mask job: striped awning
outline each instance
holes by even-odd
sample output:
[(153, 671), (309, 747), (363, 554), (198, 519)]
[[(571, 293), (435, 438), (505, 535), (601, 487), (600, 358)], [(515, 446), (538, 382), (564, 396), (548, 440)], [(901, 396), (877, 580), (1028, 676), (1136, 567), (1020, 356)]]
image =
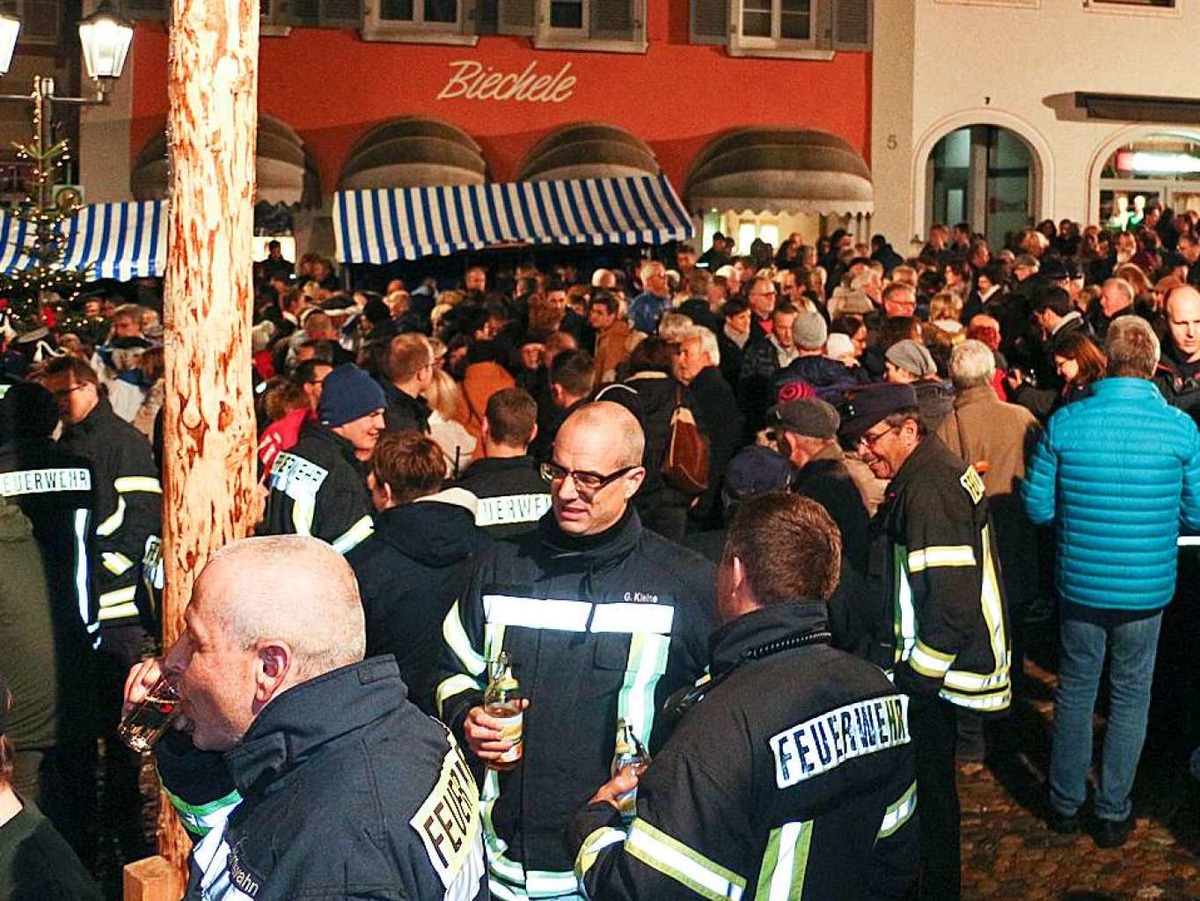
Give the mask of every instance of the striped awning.
[[(167, 238), (167, 215), (165, 203), (159, 201), (96, 204), (80, 207), (75, 216), (60, 224), (63, 254), (62, 268), (88, 270), (88, 280), (111, 279), (125, 281), (136, 278), (161, 276), (165, 269)], [(8, 212), (0, 212), (0, 271), (10, 274), (32, 268), (35, 262), (25, 253), (33, 237), (33, 225)]]
[(335, 195), (334, 222), (338, 258), (341, 262), (381, 264), (514, 243), (549, 244), (656, 244), (693, 237), (694, 229), (686, 211), (665, 175), (629, 177), (341, 191)]

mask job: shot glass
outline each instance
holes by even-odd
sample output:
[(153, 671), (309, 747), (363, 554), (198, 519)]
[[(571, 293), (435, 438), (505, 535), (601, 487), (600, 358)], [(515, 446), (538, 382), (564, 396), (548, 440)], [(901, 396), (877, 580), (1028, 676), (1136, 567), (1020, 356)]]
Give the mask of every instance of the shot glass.
[(165, 732), (179, 711), (180, 697), (176, 687), (165, 674), (158, 681), (120, 723), (118, 733), (123, 743), (132, 750), (139, 752), (149, 751)]

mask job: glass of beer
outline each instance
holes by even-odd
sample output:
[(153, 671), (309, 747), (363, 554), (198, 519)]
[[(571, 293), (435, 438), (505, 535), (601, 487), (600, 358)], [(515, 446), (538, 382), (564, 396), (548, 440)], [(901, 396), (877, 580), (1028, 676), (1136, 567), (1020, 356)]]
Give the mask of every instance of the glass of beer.
[(177, 688), (167, 676), (163, 675), (158, 681), (120, 723), (118, 733), (124, 745), (137, 752), (149, 751), (165, 732), (179, 711), (180, 697)]

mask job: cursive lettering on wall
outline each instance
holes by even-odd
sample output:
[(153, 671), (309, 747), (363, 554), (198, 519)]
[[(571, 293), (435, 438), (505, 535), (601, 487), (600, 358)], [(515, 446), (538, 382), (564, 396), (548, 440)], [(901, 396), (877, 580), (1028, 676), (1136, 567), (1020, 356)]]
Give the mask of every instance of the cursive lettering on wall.
[(457, 99), (552, 103), (562, 103), (573, 95), (577, 79), (570, 74), (571, 62), (565, 63), (559, 71), (552, 75), (539, 73), (536, 61), (530, 62), (522, 72), (505, 73), (472, 60), (459, 60), (449, 63), (452, 73), (436, 97), (437, 100)]

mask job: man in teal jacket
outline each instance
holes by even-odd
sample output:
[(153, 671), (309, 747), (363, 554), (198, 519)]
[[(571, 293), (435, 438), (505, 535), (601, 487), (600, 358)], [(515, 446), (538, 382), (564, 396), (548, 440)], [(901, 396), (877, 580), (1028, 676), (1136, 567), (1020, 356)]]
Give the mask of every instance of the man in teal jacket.
[(1035, 452), (1021, 493), (1032, 522), (1057, 526), (1057, 588), (1062, 603), (1060, 619), (1061, 652), (1049, 778), (1052, 828), (1064, 833), (1078, 832), (1091, 756), (1093, 709), (1106, 650), (1110, 646), (1110, 699), (1108, 723), (1094, 804), (1096, 844), (1104, 848), (1124, 845), (1134, 825), (1130, 794), (1145, 736), (1152, 678), (1163, 609), (1175, 593), (1178, 523), (1200, 529), (1200, 434), (1190, 416), (1167, 405), (1151, 380), (1161, 351), (1158, 339), (1144, 319), (1128, 315), (1113, 322), (1106, 343), (1109, 377), (1095, 384), (1093, 396), (1062, 409), (1052, 417)]

